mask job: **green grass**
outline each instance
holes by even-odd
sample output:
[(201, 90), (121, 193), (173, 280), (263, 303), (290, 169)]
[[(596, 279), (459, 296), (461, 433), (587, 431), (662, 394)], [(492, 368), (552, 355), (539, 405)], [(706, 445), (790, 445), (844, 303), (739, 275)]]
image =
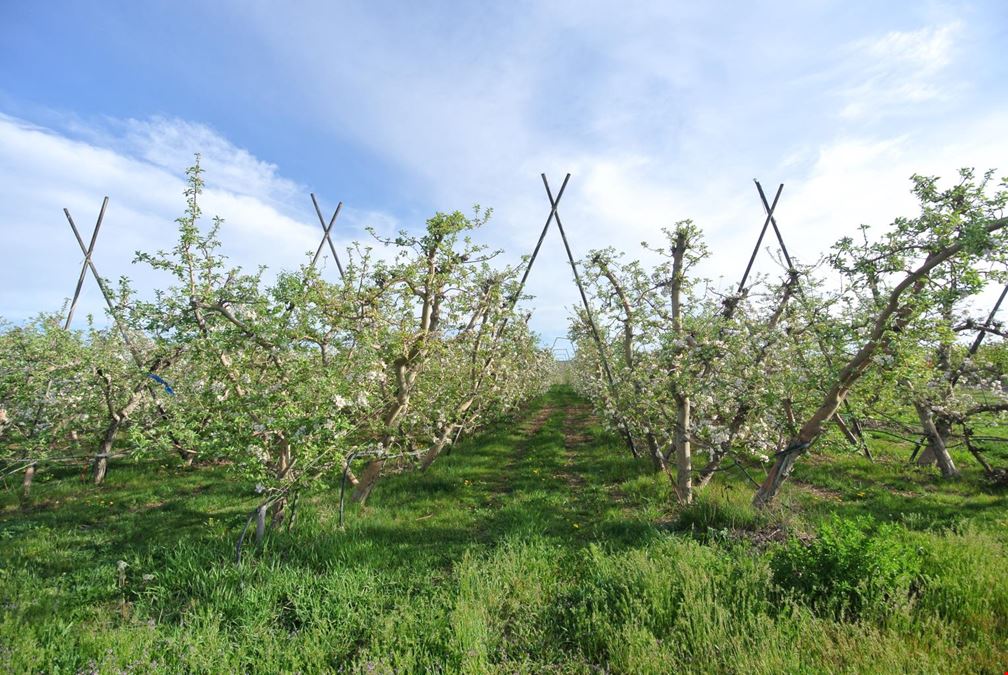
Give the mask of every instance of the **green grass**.
[[(349, 508), (345, 531), (337, 528), (338, 490), (321, 490), (303, 499), (294, 528), (269, 534), (262, 549), (249, 549), (241, 565), (234, 564), (234, 543), (255, 500), (221, 467), (183, 468), (170, 461), (115, 465), (100, 489), (81, 482), (75, 472), (40, 474), (31, 505), (21, 506), (13, 489), (0, 497), (0, 670), (7, 672), (316, 672), (669, 672), (1002, 672), (1008, 665), (1008, 513), (1004, 494), (989, 491), (967, 457), (955, 457), (965, 471), (963, 480), (942, 484), (934, 472), (907, 468), (904, 448), (879, 446), (874, 465), (858, 455), (803, 459), (774, 511), (756, 514), (749, 506), (752, 488), (743, 476), (727, 471), (687, 509), (674, 508), (669, 481), (633, 460), (583, 413), (582, 403), (568, 389), (555, 389), (524, 413), (459, 446), (425, 473), (390, 476), (378, 486), (366, 509)], [(770, 562), (776, 548), (757, 536), (767, 532), (813, 533), (833, 514), (889, 522), (900, 544), (917, 556), (922, 571), (911, 595), (871, 620), (840, 620), (774, 585)], [(128, 563), (120, 580), (119, 560)]]

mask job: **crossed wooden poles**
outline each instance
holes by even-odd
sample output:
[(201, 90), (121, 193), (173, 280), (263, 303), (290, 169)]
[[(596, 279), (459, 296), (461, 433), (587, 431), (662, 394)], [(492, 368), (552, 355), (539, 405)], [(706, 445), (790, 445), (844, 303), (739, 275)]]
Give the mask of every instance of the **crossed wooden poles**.
[[(89, 269), (105, 300), (112, 318), (136, 366), (144, 375), (153, 381), (147, 381), (145, 387), (154, 403), (159, 416), (163, 419), (167, 419), (167, 412), (158, 399), (157, 394), (152, 382), (159, 382), (169, 394), (175, 394), (170, 386), (156, 374), (147, 372), (140, 354), (133, 342), (114, 304), (111, 292), (104, 280), (98, 272), (92, 258), (97, 239), (110, 199), (105, 195), (89, 244), (85, 246), (84, 241), (68, 209), (63, 210), (84, 257), (81, 270), (65, 323), (63, 329), (69, 329), (82, 289), (87, 272)], [(169, 431), (168, 436), (175, 450), (190, 462), (195, 453), (185, 449), (173, 432)]]
[(323, 236), (310, 263), (310, 267), (314, 268), (322, 252), (324, 246), (327, 242), (333, 256), (341, 279), (344, 278), (344, 270), (336, 249), (330, 235), (334, 225), (342, 209), (343, 201), (339, 202), (328, 224), (325, 222), (315, 194), (311, 192), (310, 196), (320, 223), (323, 229)]

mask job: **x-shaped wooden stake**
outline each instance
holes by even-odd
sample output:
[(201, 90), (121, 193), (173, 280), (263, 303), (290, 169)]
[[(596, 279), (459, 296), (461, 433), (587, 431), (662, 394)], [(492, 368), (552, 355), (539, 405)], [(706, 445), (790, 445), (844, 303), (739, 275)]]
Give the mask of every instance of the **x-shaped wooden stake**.
[[(514, 305), (520, 297), (530, 272), (552, 221), (557, 215), (557, 209), (559, 202), (562, 197), (571, 175), (569, 172), (565, 177), (555, 200), (554, 201), (550, 194), (551, 208), (543, 228), (521, 279), (518, 290), (515, 295), (512, 305)], [(543, 173), (543, 180), (546, 181), (545, 176)], [(547, 192), (549, 192), (549, 188), (547, 184)]]
[[(776, 196), (773, 205), (768, 205), (766, 196), (759, 181), (754, 179), (758, 191), (765, 210), (767, 213), (767, 219), (771, 223), (784, 256), (789, 268), (789, 272), (795, 271), (795, 268), (790, 257), (775, 219), (773, 213), (777, 200)], [(778, 197), (780, 192), (780, 187), (778, 191)]]
[(82, 240), (72, 219), (68, 210), (64, 208), (64, 212), (71, 225), (84, 254), (85, 255), (77, 284), (64, 326), (64, 330), (68, 329), (71, 323), (82, 288), (89, 265), (93, 266), (91, 262), (91, 258), (105, 213), (109, 200), (110, 199), (106, 196), (103, 201), (92, 235), (89, 245), (85, 248)]
[(76, 226), (68, 209), (64, 208), (64, 212), (81, 250), (85, 255), (81, 276), (77, 286), (77, 291), (64, 328), (69, 327), (75, 305), (82, 286), (85, 268), (90, 270), (105, 300), (111, 315), (125, 343), (130, 350), (138, 366), (140, 366), (139, 356), (133, 346), (128, 334), (117, 313), (109, 290), (96, 268), (91, 257), (100, 225), (102, 220), (109, 200), (107, 196), (103, 200), (101, 211), (89, 246), (85, 246), (84, 242)]
[(340, 260), (330, 236), (331, 231), (340, 212), (343, 204), (341, 200), (327, 226), (325, 222), (315, 195), (311, 192), (311, 198), (313, 202), (319, 221), (323, 228), (324, 233), (314, 256), (309, 266), (314, 267), (327, 241), (333, 255), (341, 278), (344, 276), (344, 271)]
[[(743, 291), (749, 274), (761, 245), (764, 236), (769, 225), (772, 223), (776, 232), (778, 230), (773, 218), (773, 212), (776, 207), (784, 185), (780, 184), (776, 194), (772, 205), (767, 205), (765, 197), (760, 186), (760, 194), (763, 199), (764, 206), (767, 210), (767, 215), (749, 261), (739, 285), (737, 292), (740, 295)], [(783, 243), (778, 232), (778, 238), (783, 249)], [(756, 183), (759, 186), (758, 180)]]

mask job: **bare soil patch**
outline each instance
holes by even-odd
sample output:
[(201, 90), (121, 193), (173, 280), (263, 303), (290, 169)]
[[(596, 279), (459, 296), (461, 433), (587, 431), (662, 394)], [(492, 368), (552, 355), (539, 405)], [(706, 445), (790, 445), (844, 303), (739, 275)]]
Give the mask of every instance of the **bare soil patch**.
[(578, 446), (591, 442), (592, 438), (587, 432), (588, 426), (594, 423), (595, 419), (590, 406), (583, 404), (565, 406), (562, 428), (566, 458), (564, 464), (566, 469), (559, 474), (571, 489), (582, 489), (587, 483), (583, 476), (573, 469), (575, 462), (574, 453)]
[(791, 477), (792, 484), (809, 493), (821, 499), (832, 501), (842, 501), (842, 494), (835, 490), (818, 486)]

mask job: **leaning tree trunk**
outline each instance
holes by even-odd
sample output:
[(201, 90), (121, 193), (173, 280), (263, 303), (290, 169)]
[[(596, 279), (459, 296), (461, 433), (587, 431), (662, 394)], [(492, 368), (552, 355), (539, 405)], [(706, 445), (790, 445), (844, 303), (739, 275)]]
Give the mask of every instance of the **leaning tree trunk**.
[[(396, 381), (395, 398), (389, 406), (383, 419), (384, 436), (382, 446), (386, 450), (390, 448), (394, 437), (395, 424), (401, 415), (407, 410), (412, 390), (424, 362), (424, 346), (428, 338), (437, 331), (440, 323), (440, 305), (444, 298), (444, 286), (437, 282), (438, 268), (436, 264), (437, 247), (443, 237), (439, 237), (428, 249), (426, 282), (419, 296), (422, 300), (419, 329), (416, 339), (406, 354), (398, 358), (394, 364)], [(383, 457), (371, 461), (366, 465), (352, 494), (351, 499), (363, 505), (379, 480), (386, 461)]]
[[(709, 483), (730, 451), (735, 440), (750, 412), (750, 405), (743, 400), (738, 406), (729, 427), (727, 437), (720, 445), (712, 450), (711, 458), (699, 473), (695, 487), (700, 490)], [(767, 323), (767, 327), (771, 332), (776, 328), (784, 314), (787, 305), (797, 287), (798, 277), (793, 269), (783, 287), (779, 303)], [(761, 365), (769, 354), (775, 340), (771, 336), (762, 346), (753, 365)], [(784, 400), (783, 404), (790, 427), (795, 425), (793, 411), (790, 400)], [(737, 303), (726, 304), (725, 318), (730, 319)], [(798, 431), (795, 429), (789, 429), (792, 435)]]
[[(855, 355), (851, 358), (840, 372), (836, 381), (825, 396), (820, 406), (803, 425), (798, 434), (778, 457), (764, 482), (754, 496), (753, 503), (757, 508), (765, 508), (773, 501), (790, 473), (797, 459), (821, 433), (823, 426), (835, 413), (851, 389), (871, 363), (876, 352), (889, 347), (895, 334), (907, 326), (912, 315), (912, 306), (900, 303), (903, 294), (909, 291), (911, 295), (920, 292), (929, 274), (937, 267), (946, 262), (964, 249), (967, 242), (958, 240), (953, 244), (931, 253), (917, 269), (907, 275), (890, 293), (886, 305), (875, 318), (871, 334)], [(986, 226), (986, 232), (991, 233), (1008, 226), (1008, 217), (994, 222)]]
[(461, 424), (447, 424), (442, 431), (441, 435), (437, 439), (430, 447), (426, 453), (422, 456), (420, 464), (423, 471), (429, 468), (448, 444), (457, 429), (461, 428)]
[[(293, 462), (292, 448), (289, 439), (281, 437), (278, 443), (279, 449), (275, 473), (276, 478), (278, 482), (283, 481), (287, 476), (291, 469)], [(277, 499), (272, 503), (270, 523), (271, 527), (282, 525), (286, 518), (287, 498), (284, 496)]]
[(385, 463), (385, 459), (377, 459), (369, 462), (365, 467), (358, 478), (358, 482), (352, 494), (352, 500), (363, 505), (377, 483)]
[(916, 401), (915, 408), (926, 435), (928, 444), (925, 450), (918, 459), (918, 465), (926, 466), (937, 463), (944, 478), (958, 477), (959, 473), (954, 464), (946, 445), (946, 440), (950, 430), (946, 424), (941, 423), (941, 428), (936, 424), (930, 409), (922, 403)]
[(738, 432), (747, 418), (749, 411), (749, 406), (743, 402), (738, 408), (728, 430), (728, 437), (716, 448), (712, 450), (711, 458), (698, 474), (696, 488), (700, 489), (705, 487), (711, 480), (720, 467), (723, 460), (729, 453), (733, 442)]
[(107, 474), (108, 468), (108, 460), (114, 445), (115, 438), (120, 429), (141, 401), (144, 390), (144, 385), (140, 384), (132, 392), (126, 404), (117, 411), (113, 411), (110, 403), (110, 420), (94, 460), (92, 479), (95, 485), (102, 484)]
[[(918, 466), (930, 466), (937, 463), (944, 477), (951, 477), (958, 474), (948, 453), (947, 444), (952, 425), (951, 421), (942, 415), (935, 417), (931, 408), (924, 401), (915, 401), (914, 406), (920, 420), (924, 434), (925, 449), (917, 459)], [(954, 369), (951, 363), (953, 345), (951, 339), (943, 337), (939, 342), (935, 358), (936, 368), (941, 375), (939, 382), (947, 396), (951, 396), (954, 391), (955, 383), (958, 378), (959, 369)], [(953, 300), (947, 296), (942, 305), (940, 314), (945, 325), (951, 327), (954, 319)], [(968, 353), (971, 357), (973, 353), (972, 346)]]
[[(932, 440), (932, 436), (924, 419), (920, 417), (921, 413), (915, 402), (915, 409), (921, 422), (923, 434), (919, 442), (925, 446), (916, 459), (916, 464), (923, 467), (935, 465), (939, 461), (935, 450), (936, 442)], [(930, 414), (925, 406), (925, 414), (931, 420), (938, 439), (942, 446), (947, 446), (948, 440), (951, 433), (951, 422), (940, 415), (936, 417)]]
[[(363, 505), (378, 481), (385, 465), (386, 459), (379, 457), (368, 462), (358, 479), (351, 497), (352, 501), (359, 503)], [(401, 361), (398, 367), (398, 374), (399, 388), (396, 401), (385, 415), (384, 424), (386, 429), (391, 430), (400, 416), (406, 409), (409, 403), (409, 391), (415, 378), (415, 373), (412, 378), (406, 375), (405, 361)], [(393, 433), (389, 432), (383, 438), (381, 447), (387, 450), (391, 445), (394, 438)]]
[(657, 439), (654, 433), (649, 431), (646, 435), (647, 446), (656, 472), (668, 473), (668, 469), (664, 454), (662, 452)]

